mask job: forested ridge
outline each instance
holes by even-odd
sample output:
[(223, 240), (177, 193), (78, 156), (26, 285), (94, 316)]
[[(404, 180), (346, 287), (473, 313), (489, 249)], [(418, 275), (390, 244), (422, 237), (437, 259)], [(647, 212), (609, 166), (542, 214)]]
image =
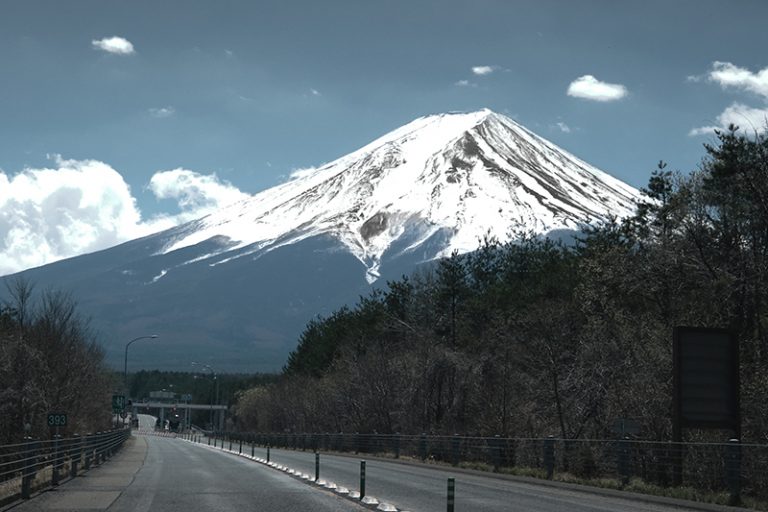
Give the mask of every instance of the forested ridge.
[(469, 434), (531, 437), (602, 438), (611, 436), (610, 427), (616, 418), (634, 418), (640, 422), (644, 439), (671, 439), (672, 330), (679, 325), (729, 328), (739, 336), (741, 355), (741, 397), (744, 441), (765, 442), (768, 423), (766, 399), (768, 356), (768, 141), (764, 135), (742, 136), (733, 126), (705, 148), (705, 156), (698, 170), (686, 174), (669, 171), (663, 163), (652, 173), (635, 217), (588, 227), (575, 244), (567, 245), (531, 236), (507, 245), (488, 238), (476, 252), (439, 261), (436, 265), (374, 291), (354, 305), (308, 323), (278, 382), (241, 391), (236, 409), (239, 429), (260, 431)]

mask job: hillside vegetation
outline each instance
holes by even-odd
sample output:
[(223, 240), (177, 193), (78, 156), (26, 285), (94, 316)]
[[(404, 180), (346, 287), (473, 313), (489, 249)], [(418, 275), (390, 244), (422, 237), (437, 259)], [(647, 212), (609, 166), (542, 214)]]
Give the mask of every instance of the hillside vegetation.
[(419, 432), (522, 436), (556, 435), (565, 438), (607, 437), (616, 418), (637, 418), (646, 439), (671, 438), (672, 330), (677, 325), (727, 327), (738, 334), (741, 345), (742, 408), (745, 440), (764, 441), (768, 425), (768, 329), (768, 141), (765, 136), (744, 137), (733, 128), (710, 145), (699, 169), (687, 174), (669, 172), (663, 163), (653, 172), (635, 216), (588, 229), (576, 244), (569, 246), (531, 236), (510, 245), (487, 239), (476, 253), (444, 259), (430, 269), (388, 284), (387, 291), (375, 291), (352, 306), (308, 324), (278, 383), (253, 388), (240, 394), (237, 409), (240, 429), (262, 431), (415, 433)]
[(62, 435), (83, 434), (111, 428), (111, 395), (113, 387), (113, 377), (103, 364), (103, 352), (88, 324), (78, 313), (74, 301), (64, 293), (50, 291), (35, 295), (31, 285), (23, 281), (6, 282), (12, 299), (0, 307), (0, 444), (19, 441), (26, 435), (47, 440), (54, 433), (47, 425), (47, 414), (52, 413), (64, 413), (68, 415), (68, 426), (60, 431)]

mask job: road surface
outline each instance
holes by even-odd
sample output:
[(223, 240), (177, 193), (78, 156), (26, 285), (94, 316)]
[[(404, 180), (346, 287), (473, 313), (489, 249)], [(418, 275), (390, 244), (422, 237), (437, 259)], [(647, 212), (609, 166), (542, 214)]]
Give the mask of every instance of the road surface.
[[(606, 512), (610, 511), (635, 512), (682, 512), (680, 507), (655, 504), (633, 499), (606, 496), (585, 492), (521, 482), (429, 467), (376, 460), (366, 460), (366, 494), (393, 505), (398, 508), (421, 512), (444, 512), (446, 508), (447, 479), (452, 476), (455, 480), (455, 510), (478, 512)], [(321, 454), (320, 478), (334, 482), (338, 486), (359, 490), (360, 459), (349, 457)], [(270, 460), (304, 473), (315, 475), (314, 453), (309, 452), (275, 449), (270, 449)], [(266, 449), (255, 447), (255, 457), (266, 458)], [(250, 455), (250, 446), (244, 446), (243, 451)]]
[(14, 512), (66, 511), (151, 512), (244, 512), (250, 511), (281, 512), (361, 512), (365, 509), (326, 490), (314, 488), (283, 473), (252, 461), (170, 437), (151, 435), (135, 435), (120, 453), (102, 465), (87, 472), (14, 508)]

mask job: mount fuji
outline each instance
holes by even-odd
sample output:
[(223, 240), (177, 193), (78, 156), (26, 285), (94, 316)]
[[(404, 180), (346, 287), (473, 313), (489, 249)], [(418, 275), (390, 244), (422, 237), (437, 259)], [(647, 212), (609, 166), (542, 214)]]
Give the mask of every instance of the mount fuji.
[(438, 114), (419, 118), (322, 167), (296, 172), (287, 182), (230, 205), (198, 220), (105, 250), (46, 265), (19, 274), (36, 284), (69, 290), (105, 338), (108, 363), (121, 362), (124, 342), (139, 334), (158, 333), (161, 339), (131, 356), (132, 365), (170, 369), (188, 369), (191, 360), (203, 361), (223, 371), (270, 371), (281, 367), (307, 321), (352, 301), (386, 279), (409, 273), (418, 265), (453, 253), (475, 250), (486, 235), (506, 242), (526, 232), (557, 237), (611, 216), (622, 217), (633, 214), (640, 192), (586, 163), (504, 116), (486, 109), (474, 112)]

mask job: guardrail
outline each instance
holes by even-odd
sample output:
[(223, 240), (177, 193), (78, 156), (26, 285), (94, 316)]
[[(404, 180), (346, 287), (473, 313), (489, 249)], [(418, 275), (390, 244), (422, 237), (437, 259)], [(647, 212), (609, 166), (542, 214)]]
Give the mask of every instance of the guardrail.
[(80, 436), (76, 434), (69, 438), (56, 438), (49, 440), (37, 440), (28, 438), (21, 443), (0, 446), (0, 481), (5, 489), (11, 489), (7, 496), (0, 496), (0, 502), (18, 498), (29, 499), (33, 491), (49, 486), (58, 486), (64, 479), (76, 477), (81, 470), (87, 470), (102, 463), (115, 454), (130, 435), (130, 429), (121, 429)]
[(313, 433), (309, 434), (274, 434), (219, 432), (214, 434), (214, 443), (246, 443), (261, 446), (320, 452), (345, 452), (393, 458), (406, 458), (461, 467), (629, 490), (646, 493), (668, 495), (689, 499), (701, 499), (702, 492), (713, 494), (709, 499), (734, 504), (740, 503), (744, 497), (768, 502), (768, 444), (743, 444), (734, 439), (723, 443), (680, 443), (647, 441), (627, 439), (607, 440), (568, 440), (553, 438), (518, 438), (454, 436)]

